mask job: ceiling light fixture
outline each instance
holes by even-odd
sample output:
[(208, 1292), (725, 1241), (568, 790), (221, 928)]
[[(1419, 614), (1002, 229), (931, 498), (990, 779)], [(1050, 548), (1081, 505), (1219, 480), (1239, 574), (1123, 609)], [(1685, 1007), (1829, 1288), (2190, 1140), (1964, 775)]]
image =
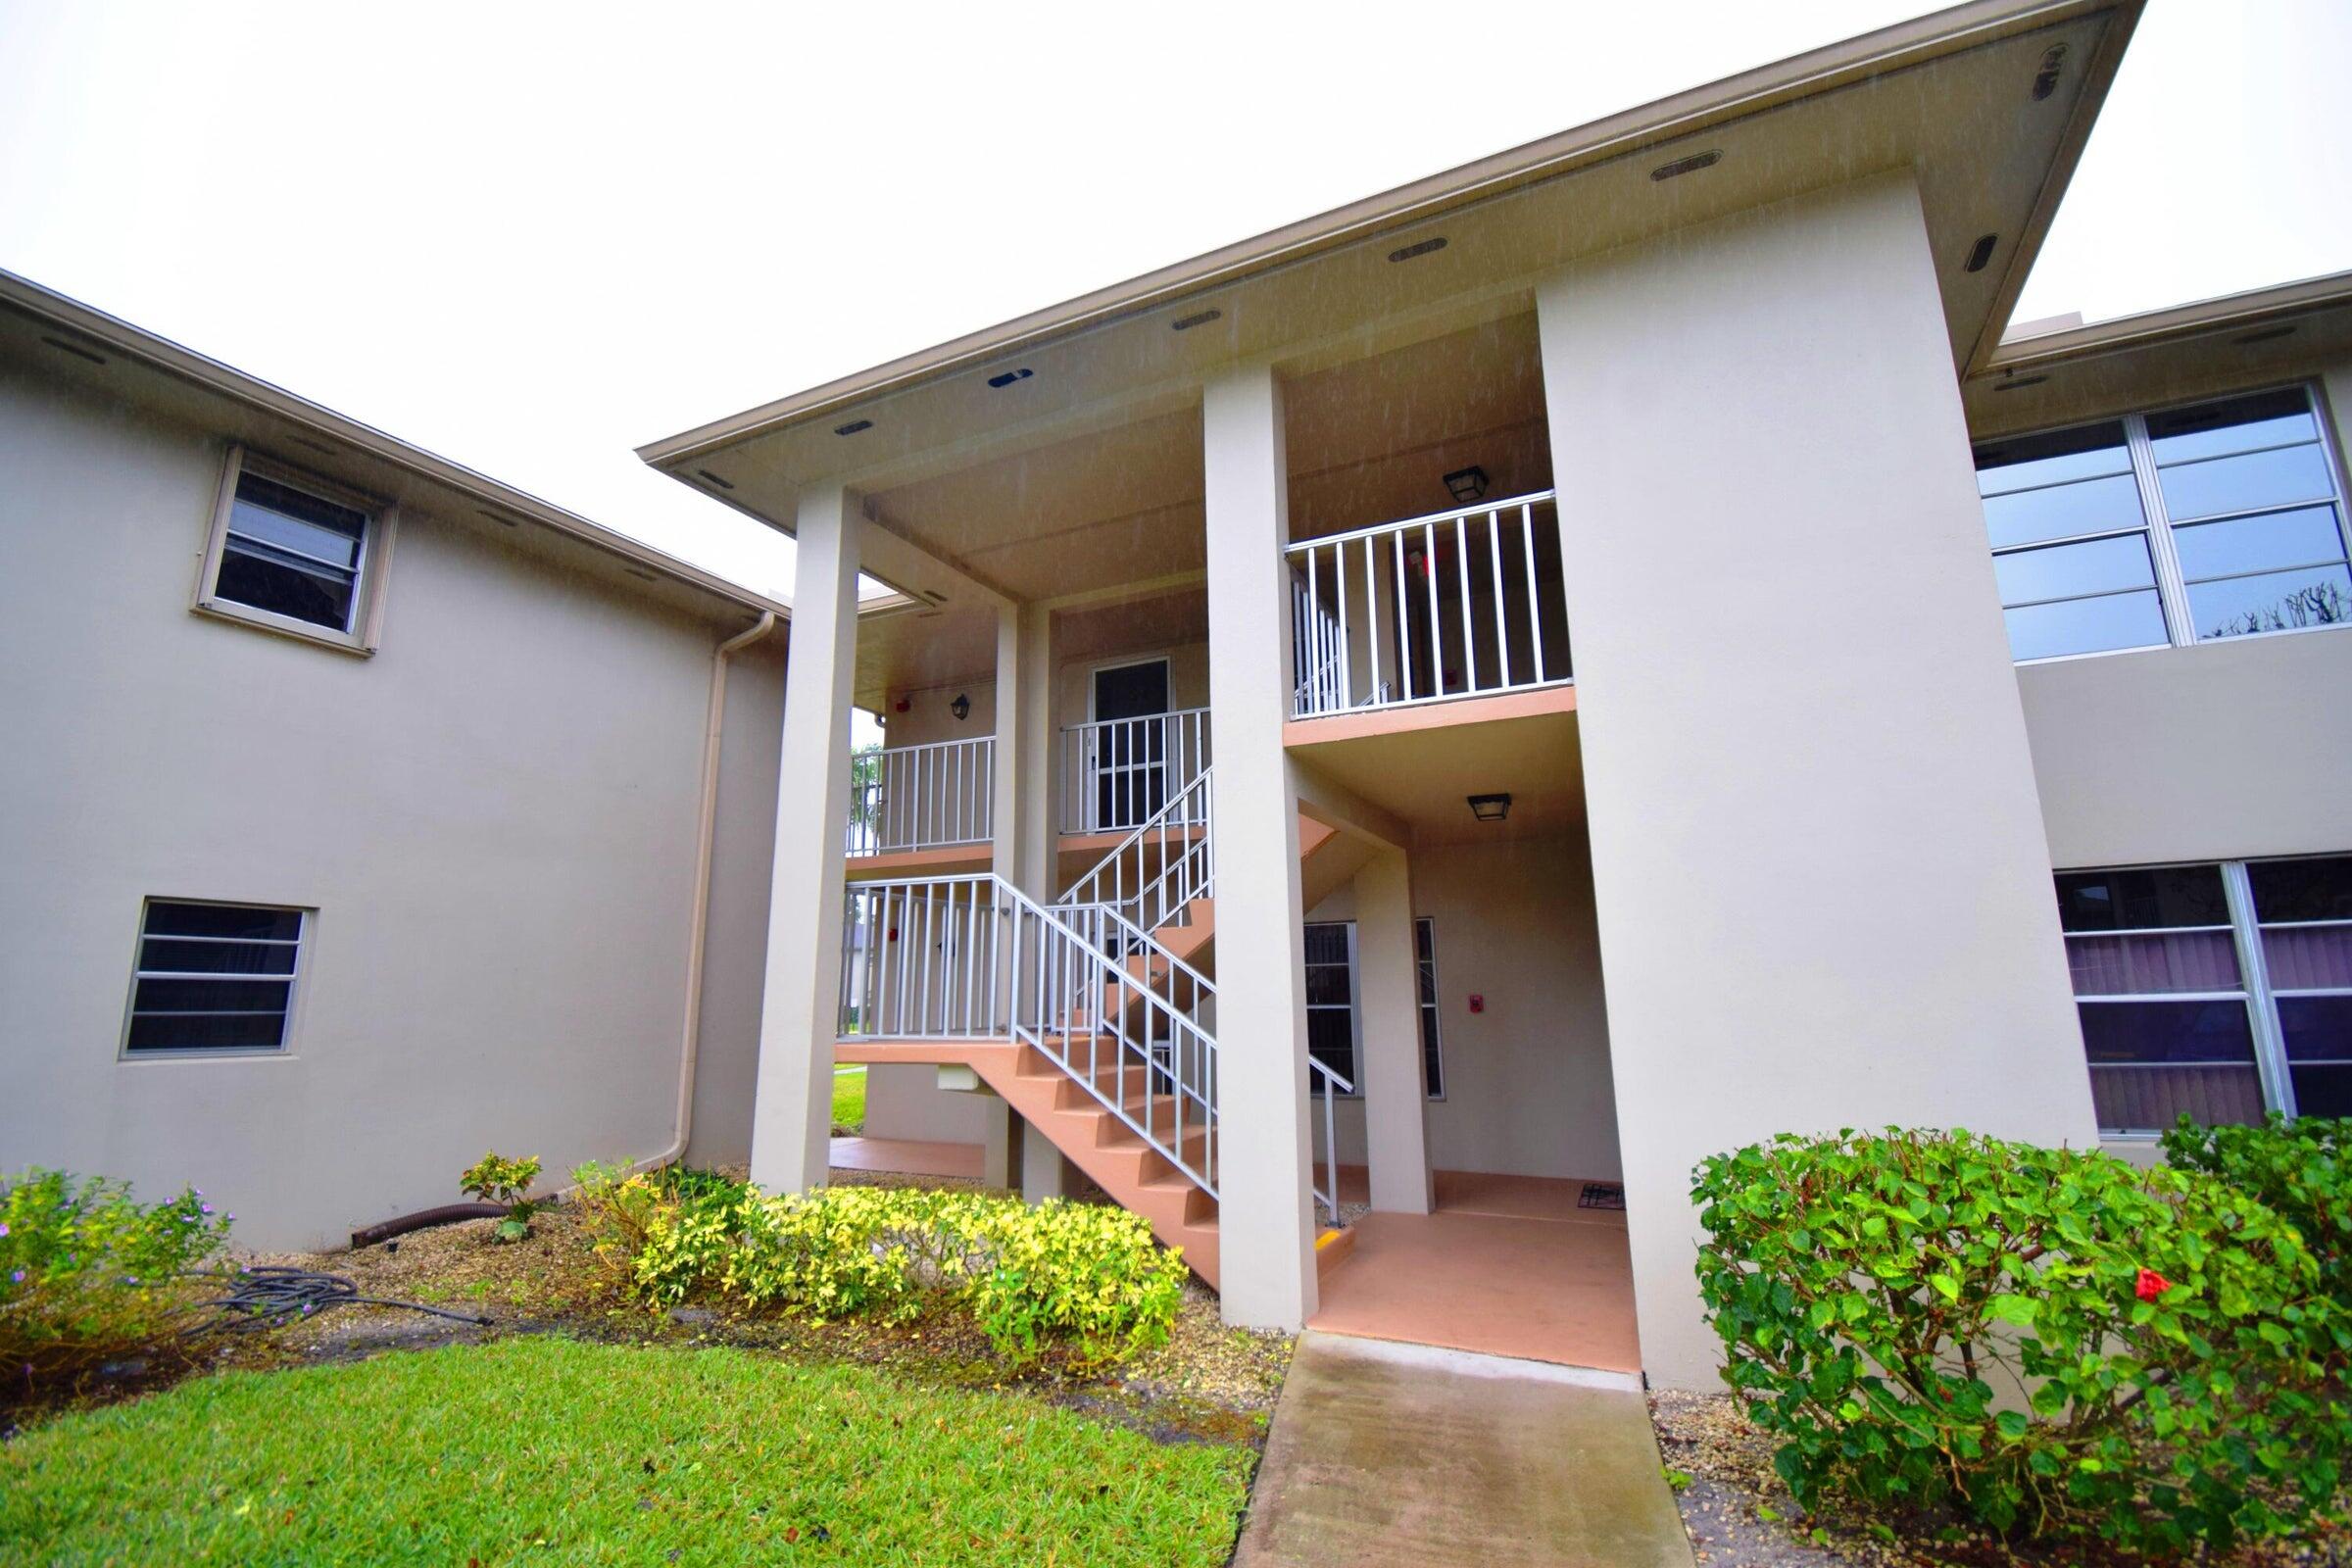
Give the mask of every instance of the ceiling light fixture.
[(1483, 822), (1500, 822), (1506, 818), (1512, 803), (1512, 797), (1507, 792), (1469, 796), (1466, 801), (1476, 820)]
[(838, 436), (850, 436), (871, 428), (874, 422), (869, 418), (859, 418), (835, 427), (833, 432)]
[(1720, 149), (1712, 149), (1668, 163), (1652, 170), (1648, 177), (1654, 182), (1661, 182), (1711, 167), (1720, 162), (1722, 155)]
[(1211, 308), (1179, 318), (1171, 322), (1172, 330), (1183, 331), (1220, 319), (1223, 313), (1219, 309)]
[(705, 467), (698, 467), (695, 472), (702, 478), (723, 490), (732, 491), (737, 487), (730, 481)]
[(955, 718), (960, 721), (967, 718), (971, 710), (971, 704), (968, 694), (959, 693), (951, 705), (950, 710)]
[(1389, 252), (1387, 259), (1391, 264), (1399, 263), (1437, 252), (1445, 248), (1448, 242), (1444, 236), (1437, 236)]
[(72, 342), (44, 334), (40, 340), (45, 344), (66, 353), (93, 364), (102, 366), (108, 363), (105, 357)]
[(1442, 478), (1446, 488), (1455, 500), (1465, 503), (1473, 502), (1483, 497), (1488, 488), (1489, 478), (1484, 468), (1475, 465), (1446, 473)]
[(1002, 389), (1031, 377), (1034, 373), (1031, 368), (1024, 367), (1002, 372), (988, 378), (987, 384), (993, 389)]
[(1979, 237), (1974, 244), (1964, 264), (1964, 270), (1971, 273), (1982, 271), (1989, 262), (1998, 241), (1997, 234), (1987, 233)]

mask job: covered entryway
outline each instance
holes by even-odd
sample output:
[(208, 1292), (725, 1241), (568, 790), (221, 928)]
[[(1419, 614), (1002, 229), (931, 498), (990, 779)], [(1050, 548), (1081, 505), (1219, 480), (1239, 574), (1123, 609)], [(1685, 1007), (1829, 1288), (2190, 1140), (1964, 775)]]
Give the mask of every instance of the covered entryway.
[[(1366, 1212), (1349, 1227), (1348, 1251), (1321, 1272), (1318, 1310), (1308, 1326), (1319, 1331), (1628, 1373), (1642, 1369), (1622, 1193), (1615, 1184), (1440, 1170), (1435, 1173), (1436, 1206), (1430, 1215)], [(1342, 1202), (1364, 1201), (1369, 1188), (1362, 1167), (1342, 1167)]]

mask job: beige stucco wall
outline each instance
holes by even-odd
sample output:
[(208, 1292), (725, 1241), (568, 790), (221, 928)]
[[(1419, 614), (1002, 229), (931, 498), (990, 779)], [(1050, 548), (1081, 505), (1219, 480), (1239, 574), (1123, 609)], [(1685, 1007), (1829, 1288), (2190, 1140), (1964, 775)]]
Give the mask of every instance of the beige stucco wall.
[[(1414, 913), (1432, 919), (1437, 960), (1445, 1097), (1426, 1105), (1428, 1158), (1435, 1168), (1555, 1177), (1617, 1179), (1621, 1171), (1588, 847), (1580, 836), (1426, 848), (1410, 857)], [(1343, 1161), (1359, 1164), (1366, 1157), (1361, 1101), (1343, 1100), (1333, 1114)], [(1330, 896), (1307, 916), (1312, 921), (1353, 919), (1353, 886)], [(1483, 1013), (1468, 1010), (1472, 994), (1485, 998)]]
[(1693, 1289), (1690, 1175), (1702, 1156), (1774, 1134), (1886, 1124), (1961, 1125), (2045, 1143), (2090, 1144), (2096, 1136), (2061, 948), (2023, 713), (1997, 607), (1950, 351), (1915, 186), (1898, 174), (1762, 210), (1581, 264), (1538, 292), (1546, 397), (1564, 517), (1594, 883), (1643, 1360), (1654, 1380), (1705, 1388), (1719, 1356)]
[[(0, 704), (12, 730), (0, 765), (0, 1169), (37, 1162), (128, 1178), (152, 1195), (191, 1180), (239, 1217), (238, 1239), (262, 1247), (335, 1243), (354, 1226), (457, 1198), (456, 1173), (487, 1149), (541, 1156), (555, 1173), (585, 1157), (658, 1153), (672, 1137), (710, 652), (753, 617), (715, 606), (708, 622), (413, 509), (401, 522), (378, 656), (364, 660), (190, 613), (190, 587), (221, 469), (220, 442), (0, 370)], [(128, 1061), (118, 1055), (143, 896), (288, 904), (315, 908), (285, 1054)], [(743, 1032), (759, 1002), (740, 928), (761, 925), (765, 883), (722, 874), (710, 983), (712, 1086), (742, 1074)], [(730, 807), (774, 794), (774, 723), (728, 756)], [(737, 710), (777, 709), (773, 655), (734, 688)], [(757, 807), (720, 826), (737, 862), (765, 835)], [(708, 1105), (708, 1149), (741, 1142)]]

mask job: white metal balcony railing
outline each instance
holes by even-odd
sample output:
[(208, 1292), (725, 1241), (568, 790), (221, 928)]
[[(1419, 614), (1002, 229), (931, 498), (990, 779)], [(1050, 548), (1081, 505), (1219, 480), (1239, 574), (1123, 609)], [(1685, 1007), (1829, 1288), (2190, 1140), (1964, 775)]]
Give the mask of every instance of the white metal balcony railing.
[(863, 753), (853, 758), (847, 854), (858, 857), (987, 842), (993, 835), (994, 735)]
[(1512, 691), (1567, 682), (1572, 678), (1555, 493), (1547, 491), (1292, 544), (1286, 552), (1294, 576), (1295, 716), (1302, 717)]
[(1093, 721), (1065, 726), (1061, 732), (1058, 831), (1067, 834), (1130, 831), (1156, 816), (1168, 800), (1186, 789), (1210, 762), (1208, 710), (1198, 708), (1140, 717)]
[(1054, 902), (1058, 906), (1106, 905), (1142, 930), (1152, 931), (1176, 922), (1193, 901), (1214, 896), (1211, 827), (1213, 812), (1212, 771), (1204, 767), (1152, 816), (1137, 826)]

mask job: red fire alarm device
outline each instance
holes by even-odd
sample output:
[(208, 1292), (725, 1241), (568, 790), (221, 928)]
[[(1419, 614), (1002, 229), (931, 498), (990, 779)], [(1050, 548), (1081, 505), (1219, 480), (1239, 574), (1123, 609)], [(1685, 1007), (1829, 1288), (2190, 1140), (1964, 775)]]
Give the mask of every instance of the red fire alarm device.
[(1471, 994), (1468, 1000), (1469, 1011), (1474, 1014), (1484, 1013), (1485, 1008), (1485, 1000), (1482, 994)]

